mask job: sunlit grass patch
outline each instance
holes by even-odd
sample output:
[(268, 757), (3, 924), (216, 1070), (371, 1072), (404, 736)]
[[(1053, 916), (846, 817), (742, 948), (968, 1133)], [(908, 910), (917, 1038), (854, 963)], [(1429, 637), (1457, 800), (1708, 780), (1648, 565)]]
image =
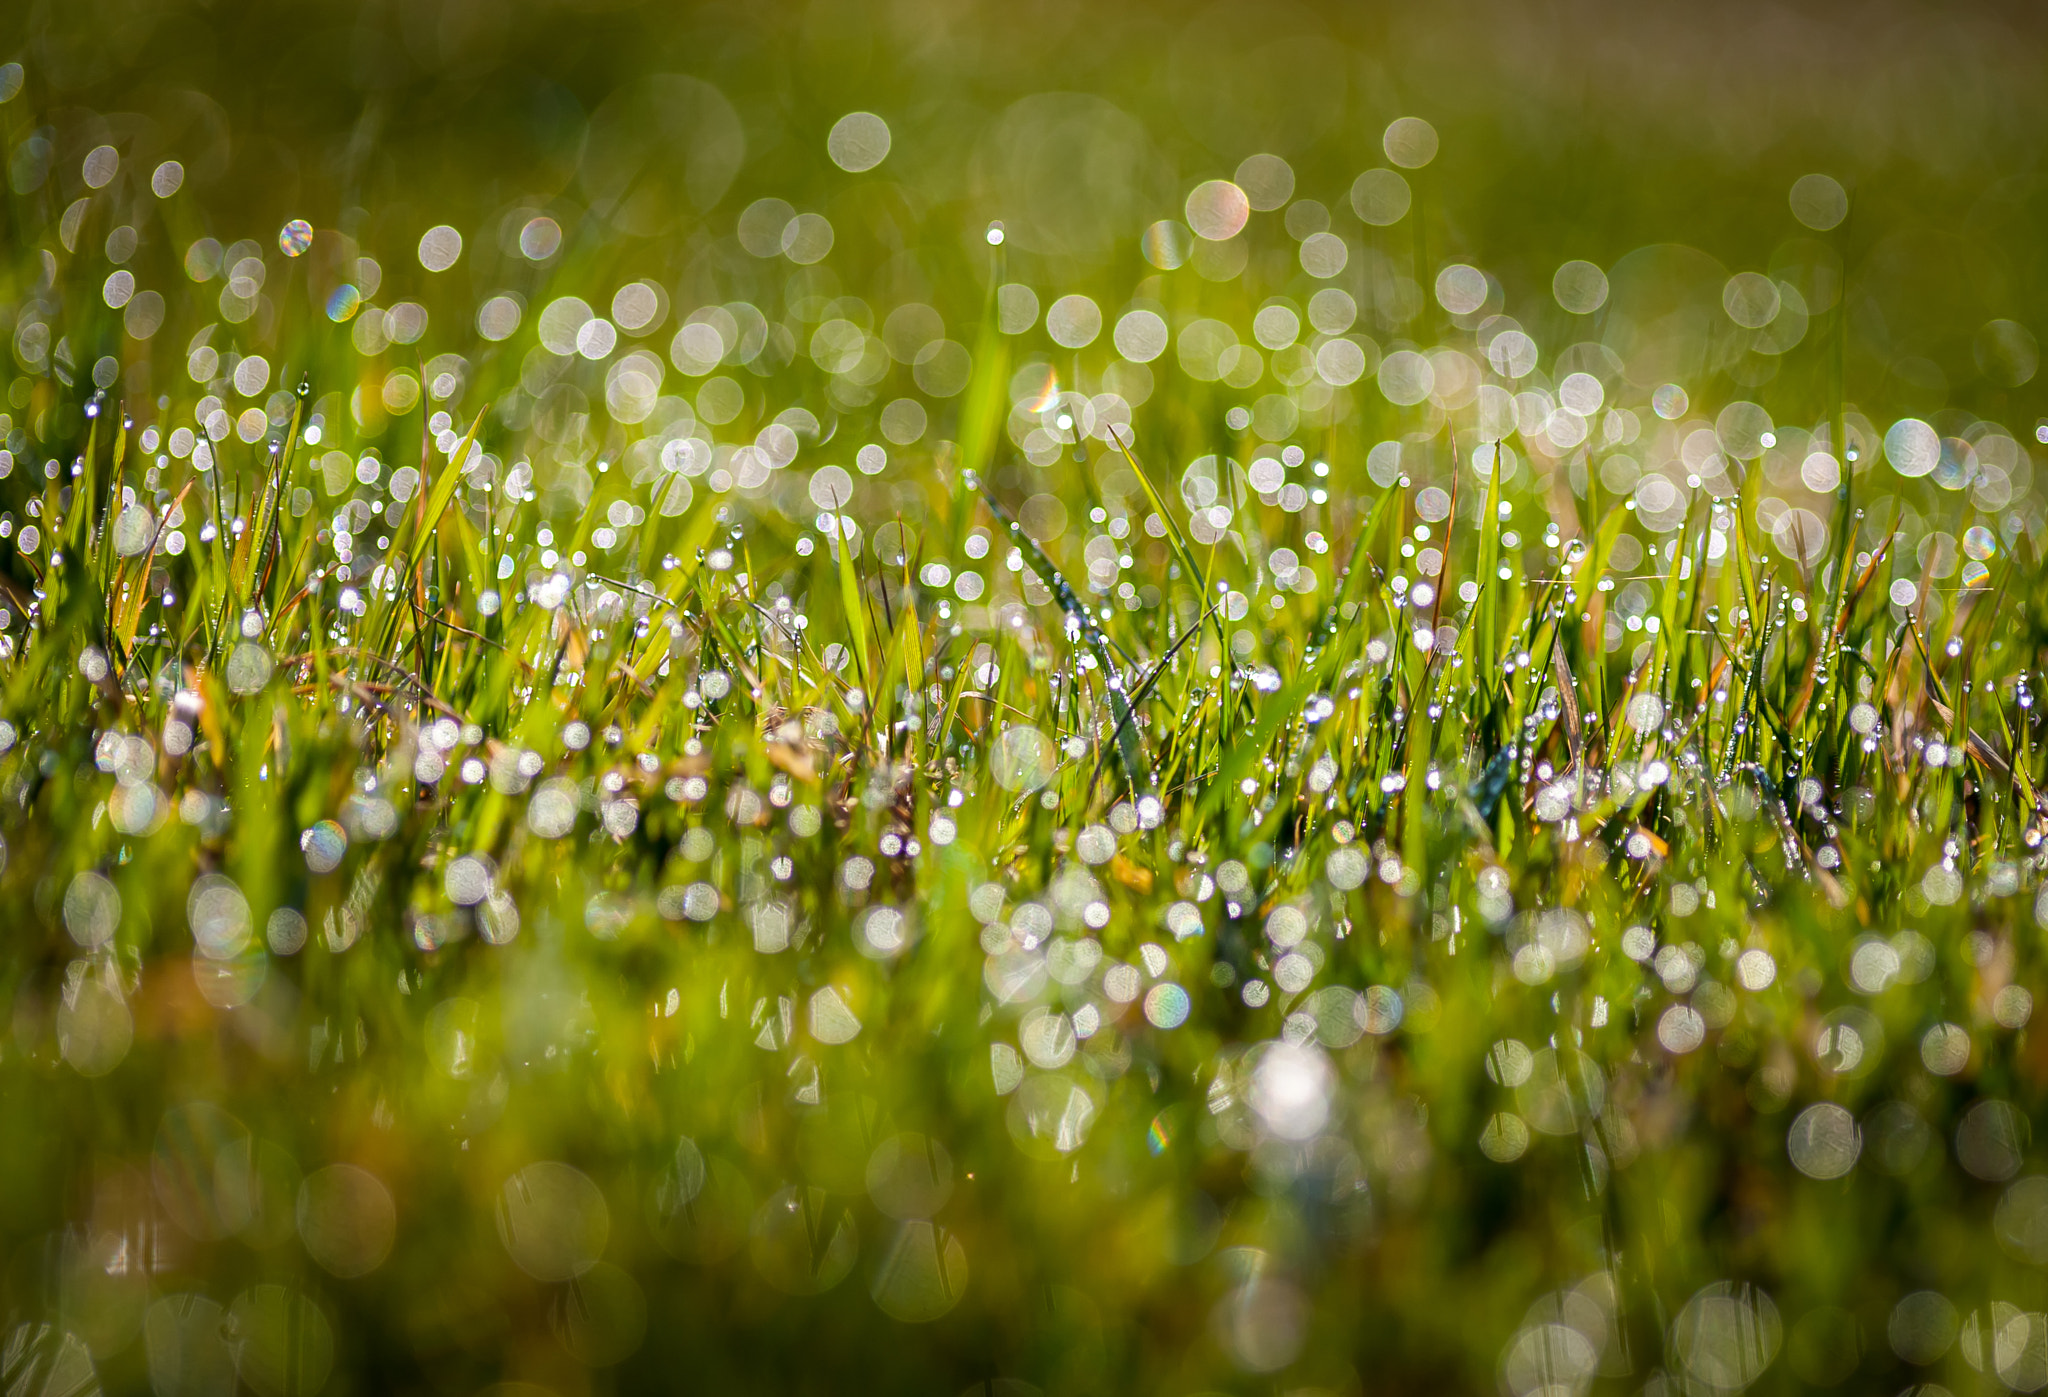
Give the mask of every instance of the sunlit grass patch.
[[(1319, 191), (1272, 153), (1059, 226), (1117, 251), (1079, 273), (1048, 209), (1004, 210), (906, 271), (885, 175), (900, 133), (859, 111), (820, 137), (841, 185), (730, 199), (738, 115), (708, 83), (649, 87), (645, 129), (593, 126), (582, 205), (527, 199), (460, 229), (422, 202), (400, 239), (364, 218), (221, 228), (174, 156), (15, 141), (0, 502), (0, 801), (15, 905), (0, 1105), (16, 1147), (0, 1175), (12, 1365), (157, 1392), (450, 1382), (639, 1383), (678, 1368), (827, 1373), (897, 1388), (1485, 1387), (1528, 1393), (1919, 1381), (2041, 1387), (2044, 1194), (2031, 1170), (2045, 1064), (2029, 1033), (2044, 921), (2035, 677), (2043, 618), (2034, 427), (2010, 414), (1850, 400), (1843, 186), (1821, 174), (1791, 186), (1785, 255), (1760, 272), (1666, 245), (1511, 286), (1473, 250), (1431, 248), (1437, 131), (1404, 117), (1351, 182)], [(2032, 376), (2032, 338), (2003, 320), (1978, 332), (1984, 372), (2016, 390)], [(1116, 123), (1065, 98), (1016, 119), (1040, 134)], [(626, 161), (683, 112), (677, 168)]]

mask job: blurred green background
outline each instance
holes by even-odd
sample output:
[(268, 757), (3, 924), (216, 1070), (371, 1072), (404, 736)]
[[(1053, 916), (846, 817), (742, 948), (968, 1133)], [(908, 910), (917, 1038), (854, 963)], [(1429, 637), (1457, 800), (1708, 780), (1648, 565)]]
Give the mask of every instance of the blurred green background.
[[(1009, 219), (1021, 271), (1063, 286), (1129, 288), (1141, 271), (1135, 232), (1178, 211), (1186, 189), (1264, 150), (1292, 163), (1299, 187), (1353, 228), (1346, 195), (1396, 116), (1421, 115), (1442, 134), (1441, 154), (1419, 182), (1430, 257), (1475, 260), (1510, 288), (1510, 312), (1527, 318), (1559, 262), (1582, 257), (1608, 268), (1640, 246), (1683, 243), (1737, 272), (1798, 258), (1785, 192), (1799, 175), (1822, 170), (1847, 185), (1855, 212), (1839, 238), (1856, 317), (1848, 397), (1902, 399), (1924, 414), (1951, 402), (1988, 412), (2005, 405), (1977, 338), (1986, 321), (2040, 325), (2043, 305), (2043, 15), (2034, 5), (1609, 4), (1247, 5), (918, 4), (698, 5), (424, 3), (277, 7), (34, 0), (0, 17), (0, 47), (27, 60), (36, 108), (51, 112), (60, 170), (75, 185), (80, 155), (105, 138), (181, 158), (216, 237), (267, 236), (290, 217), (345, 230), (394, 265), (428, 225), (447, 222), (470, 234), (478, 290), (498, 272), (495, 226), (522, 206), (590, 216), (578, 227), (621, 263), (666, 278), (719, 275), (738, 210), (763, 195), (827, 213), (840, 234), (832, 265), (845, 288), (887, 305), (980, 273), (979, 234), (990, 219)], [(827, 160), (825, 132), (850, 109), (879, 113), (896, 137), (887, 164), (870, 178), (845, 175)]]

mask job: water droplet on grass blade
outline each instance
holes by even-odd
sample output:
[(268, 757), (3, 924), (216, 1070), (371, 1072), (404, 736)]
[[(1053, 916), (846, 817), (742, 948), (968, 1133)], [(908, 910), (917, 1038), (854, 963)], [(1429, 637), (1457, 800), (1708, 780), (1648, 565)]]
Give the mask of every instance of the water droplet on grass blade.
[(915, 1219), (901, 1223), (875, 1274), (869, 1291), (878, 1307), (893, 1318), (906, 1323), (925, 1323), (939, 1318), (958, 1304), (969, 1280), (965, 1250), (956, 1234), (930, 1221)]
[(324, 1269), (345, 1280), (376, 1270), (390, 1253), (396, 1234), (396, 1209), (388, 1189), (375, 1175), (353, 1164), (335, 1164), (309, 1174), (301, 1186), (297, 1206), (298, 1231), (309, 1256)]
[(890, 129), (885, 121), (875, 114), (863, 111), (850, 113), (840, 118), (831, 129), (827, 139), (827, 152), (834, 164), (851, 173), (865, 172), (881, 164), (890, 152), (892, 141)]
[(233, 647), (224, 670), (227, 684), (232, 693), (249, 694), (260, 691), (270, 680), (274, 666), (270, 651), (257, 641), (245, 641)]
[(754, 1214), (749, 1249), (757, 1271), (775, 1288), (791, 1295), (816, 1295), (834, 1288), (850, 1272), (858, 1252), (857, 1232), (851, 1212), (821, 1188), (790, 1186), (770, 1197)]
[(1439, 137), (1433, 125), (1424, 119), (1410, 116), (1398, 118), (1386, 127), (1382, 144), (1388, 159), (1398, 166), (1408, 169), (1422, 168), (1433, 161), (1439, 149)]
[(1846, 217), (1849, 206), (1848, 196), (1841, 183), (1828, 175), (1816, 173), (1803, 176), (1794, 182), (1789, 193), (1789, 204), (1795, 220), (1814, 231), (1828, 231), (1839, 225)]
[(521, 1269), (542, 1282), (565, 1282), (590, 1270), (598, 1261), (609, 1235), (609, 1211), (603, 1194), (589, 1177), (572, 1166), (558, 1161), (541, 1161), (527, 1166), (508, 1178), (499, 1192), (497, 1211), (498, 1233), (509, 1255)]
[(62, 908), (66, 928), (74, 942), (88, 950), (104, 945), (114, 937), (121, 919), (122, 901), (118, 890), (102, 875), (88, 870), (76, 874), (66, 888)]
[(1843, 1106), (1830, 1102), (1822, 1102), (1809, 1107), (1797, 1117), (1788, 1133), (1787, 1148), (1791, 1161), (1800, 1172), (1814, 1179), (1827, 1180), (1842, 1177), (1854, 1167), (1862, 1147), (1862, 1136), (1852, 1116)]
[(1158, 1028), (1171, 1030), (1186, 1022), (1192, 1007), (1192, 1001), (1187, 991), (1179, 985), (1168, 982), (1155, 985), (1145, 994), (1144, 1012), (1148, 1021)]
[(1005, 729), (991, 746), (988, 760), (992, 779), (1006, 790), (1022, 793), (1039, 789), (1051, 779), (1057, 764), (1057, 754), (1051, 739), (1035, 727), (1019, 724)]
[(1209, 180), (1197, 186), (1188, 196), (1185, 208), (1188, 224), (1197, 236), (1207, 241), (1220, 242), (1233, 238), (1245, 227), (1251, 209), (1245, 192), (1232, 182), (1224, 180)]
[(343, 284), (335, 289), (328, 297), (325, 309), (328, 318), (335, 323), (345, 323), (355, 316), (363, 304), (363, 298), (358, 288), (349, 284)]
[(452, 226), (443, 224), (430, 228), (422, 237), (418, 247), (418, 257), (423, 268), (434, 273), (445, 272), (455, 264), (464, 249), (462, 235)]

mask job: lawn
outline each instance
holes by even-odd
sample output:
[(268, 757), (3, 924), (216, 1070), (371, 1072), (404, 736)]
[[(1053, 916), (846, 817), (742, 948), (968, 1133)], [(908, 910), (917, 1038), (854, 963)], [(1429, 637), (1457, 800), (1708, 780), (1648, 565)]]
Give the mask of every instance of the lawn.
[(0, 330), (0, 889), (21, 918), (0, 941), (0, 1383), (10, 1394), (712, 1391), (1169, 1394), (1974, 1392), (2048, 1387), (2048, 1180), (2031, 1131), (2048, 1107), (2048, 1048), (2030, 1033), (2048, 923), (2035, 691), (2048, 627), (2038, 327), (2048, 315), (2030, 20), (1898, 8), (1860, 34), (1785, 15), (1751, 28), (1589, 9), (1544, 32), (1526, 17), (888, 9), (584, 10), (149, 14), (109, 2), (0, 22)]

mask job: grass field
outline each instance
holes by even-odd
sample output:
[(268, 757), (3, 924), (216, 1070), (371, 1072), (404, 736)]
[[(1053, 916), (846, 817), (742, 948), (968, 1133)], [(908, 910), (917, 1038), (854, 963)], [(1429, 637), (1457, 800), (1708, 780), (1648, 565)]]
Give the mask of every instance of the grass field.
[[(1932, 157), (1765, 168), (1691, 247), (1672, 187), (1512, 221), (1528, 171), (1456, 113), (1260, 126), (1315, 48), (1248, 56), (1232, 127), (1191, 157), (1149, 85), (1116, 104), (1078, 81), (974, 107), (931, 76), (788, 98), (770, 140), (757, 70), (571, 80), (451, 101), (445, 151), (396, 116), (465, 79), (458, 62), (309, 135), (340, 89), (319, 83), (274, 127), (218, 80), (89, 110), (110, 77), (44, 16), (0, 79), (7, 171), (0, 308), (11, 352), (0, 413), (0, 888), (18, 912), (0, 954), (0, 1296), (9, 1394), (610, 1390), (1162, 1393), (2032, 1391), (2048, 1385), (2048, 1191), (2032, 1132), (2048, 1101), (2048, 1051), (2030, 1028), (2048, 924), (2037, 673), (2048, 628), (2031, 184)], [(1946, 179), (1993, 190), (1932, 242), (1896, 201)], [(531, 124), (491, 145), (492, 100)], [(449, 6), (437, 43), (483, 44)]]

